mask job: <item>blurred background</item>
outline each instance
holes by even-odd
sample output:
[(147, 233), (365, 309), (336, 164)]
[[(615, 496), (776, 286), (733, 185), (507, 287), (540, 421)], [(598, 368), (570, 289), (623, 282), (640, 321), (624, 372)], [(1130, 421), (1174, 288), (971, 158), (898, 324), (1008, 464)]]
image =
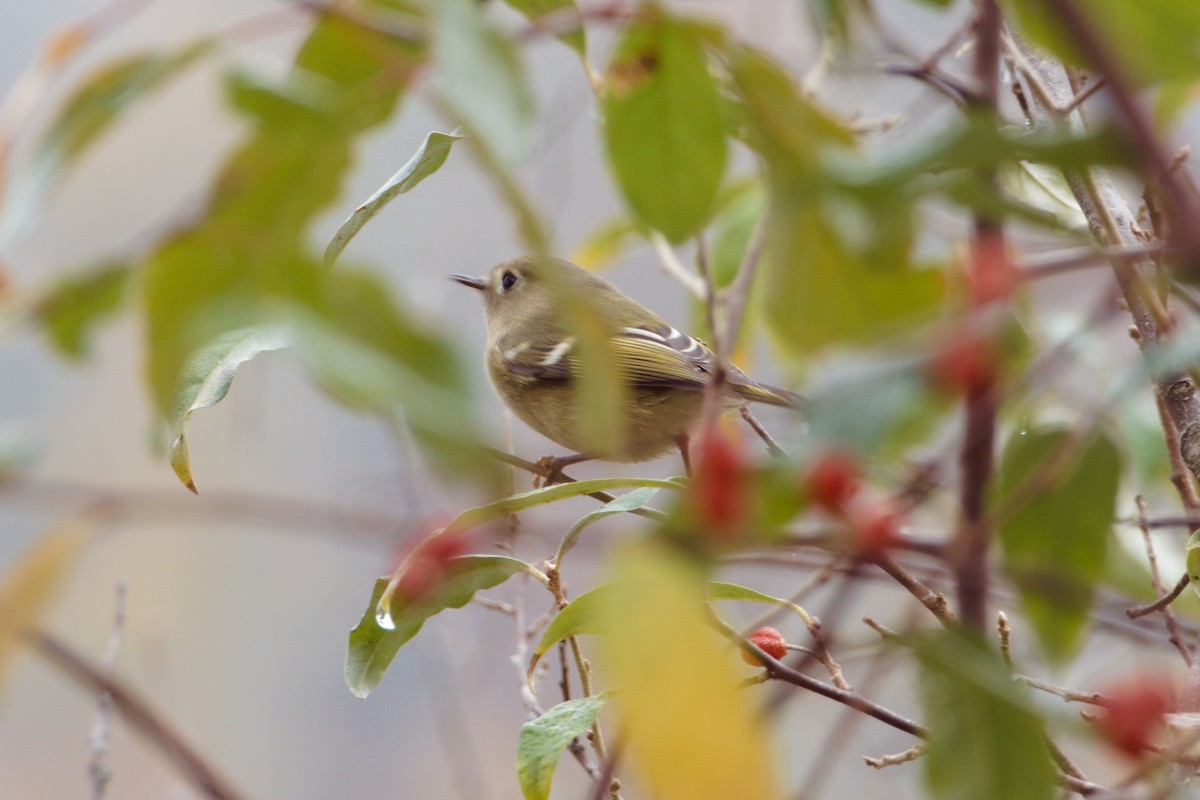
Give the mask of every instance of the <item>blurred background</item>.
[[(28, 479), (0, 488), (0, 563), (7, 563), (47, 530), (88, 509), (104, 508), (100, 529), (47, 618), (45, 628), (97, 662), (114, 628), (117, 586), (124, 586), (126, 616), (115, 673), (146, 696), (171, 724), (249, 798), (408, 797), (518, 798), (513, 762), (522, 712), (513, 620), (478, 605), (437, 617), (400, 655), (375, 694), (356, 700), (342, 682), (347, 633), (364, 611), (374, 578), (389, 571), (400, 543), (429, 519), (473, 501), (432, 480), (404, 440), (382, 422), (332, 403), (286, 353), (267, 353), (244, 366), (225, 402), (194, 417), (189, 436), (198, 497), (180, 487), (156, 442), (138, 325), (126, 316), (101, 328), (88, 361), (68, 364), (35, 332), (23, 330), (0, 340), (0, 443), (29, 457)], [(18, 287), (135, 251), (200, 207), (216, 167), (245, 129), (223, 100), (222, 76), (233, 66), (276, 77), (283, 75), (311, 20), (301, 9), (279, 0), (163, 0), (111, 4), (122, 21), (79, 54), (39, 95), (9, 167), (9, 186), (21, 180), (32, 138), (76, 82), (116, 56), (181, 45), (207, 33), (222, 33), (226, 46), (130, 109), (56, 188), (49, 203), (10, 250), (6, 269)], [(477, 297), (444, 278), (449, 272), (478, 273), (520, 252), (513, 219), (466, 149), (458, 149), (435, 176), (391, 205), (356, 238), (342, 258), (386, 275), (396, 294), (454, 338), (474, 381), (483, 425), (501, 442), (507, 424), (482, 374), (483, 321)], [(602, 158), (591, 91), (574, 55), (544, 36), (528, 43), (523, 56), (537, 94), (539, 128), (518, 174), (544, 212), (557, 255), (567, 256), (621, 208)], [(0, 711), (0, 798), (90, 797), (87, 767), (96, 699), (26, 652), (8, 677)], [(348, 213), (406, 161), (430, 130), (450, 130), (418, 86), (394, 120), (365, 137), (342, 195), (315, 226), (312, 245), (318, 252)], [(949, 110), (915, 82), (883, 77), (866, 63), (861, 74), (827, 78), (819, 94), (838, 109), (872, 122), (888, 118), (896, 138), (945, 124)], [(818, 59), (803, 3), (792, 0), (698, 0), (669, 4), (723, 21), (801, 75)], [(101, 9), (99, 2), (47, 0), (7, 6), (0, 34), (0, 92), (17, 86), (56, 31)], [(903, 751), (907, 737), (868, 722), (853, 727), (826, 771), (828, 796), (916, 796), (915, 769), (867, 770), (858, 755)], [(117, 720), (108, 753), (113, 798), (191, 798), (195, 793), (150, 746)], [(685, 295), (645, 245), (614, 262), (607, 277), (681, 328), (690, 320)], [(791, 786), (803, 781), (842, 710), (797, 697), (775, 723), (789, 727), (781, 759)], [(939, 40), (963, 15), (935, 13), (919, 4), (894, 3), (879, 10), (916, 51)], [(549, 556), (563, 521), (590, 507), (582, 501), (526, 517), (518, 552), (533, 561)], [(612, 518), (591, 534), (573, 576), (583, 590), (608, 538), (633, 532), (630, 522)], [(904, 713), (916, 714), (906, 674), (884, 670), (871, 691)], [(532, 460), (557, 449), (516, 423), (511, 426), (515, 451)], [(555, 796), (581, 797), (589, 784), (568, 757), (561, 763)], [(790, 594), (796, 576), (759, 567), (755, 586)], [(753, 354), (753, 372), (788, 383), (765, 352)], [(800, 430), (782, 416), (763, 415), (786, 442)], [(637, 468), (653, 476), (679, 473), (675, 458)], [(610, 32), (598, 25), (590, 43), (600, 65)], [(523, 589), (516, 580), (490, 595), (512, 601)], [(603, 464), (574, 469), (578, 476), (607, 475)], [(946, 241), (958, 235), (959, 221), (945, 220)], [(865, 593), (857, 601), (879, 613), (878, 601)], [(1047, 302), (1074, 294), (1063, 282)]]

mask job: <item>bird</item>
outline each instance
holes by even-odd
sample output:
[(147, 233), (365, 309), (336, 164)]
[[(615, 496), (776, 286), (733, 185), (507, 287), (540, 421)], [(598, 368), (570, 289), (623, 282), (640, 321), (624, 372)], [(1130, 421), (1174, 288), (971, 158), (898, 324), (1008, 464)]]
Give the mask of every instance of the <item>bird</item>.
[[(500, 399), (529, 427), (575, 454), (539, 461), (552, 475), (561, 473), (562, 467), (592, 459), (628, 463), (656, 459), (678, 446), (689, 473), (688, 439), (702, 416), (705, 393), (720, 365), (716, 355), (700, 340), (679, 331), (605, 279), (563, 259), (525, 255), (501, 263), (480, 277), (455, 273), (447, 277), (477, 291), (483, 296), (487, 333), (485, 358), (488, 375)], [(573, 381), (579, 368), (576, 339), (559, 311), (561, 292), (576, 293), (593, 307), (613, 332), (610, 345), (625, 385), (624, 436), (607, 450), (586, 441)], [(726, 407), (742, 406), (751, 401), (792, 408), (800, 407), (801, 398), (792, 392), (758, 383), (738, 368), (726, 364), (722, 400)]]

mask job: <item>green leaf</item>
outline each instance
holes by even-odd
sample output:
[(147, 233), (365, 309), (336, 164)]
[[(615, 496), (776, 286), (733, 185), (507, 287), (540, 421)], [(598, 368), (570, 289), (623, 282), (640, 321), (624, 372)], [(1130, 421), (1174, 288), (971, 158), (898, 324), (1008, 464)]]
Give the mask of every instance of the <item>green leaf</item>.
[(1049, 800), (1055, 796), (1055, 771), (1045, 744), (1043, 726), (1037, 714), (1026, 705), (1002, 658), (979, 641), (960, 632), (944, 631), (912, 641), (920, 666), (919, 685), (922, 704), (931, 734), (923, 762), (925, 782), (931, 796), (937, 800)]
[(128, 107), (180, 73), (212, 49), (213, 41), (202, 40), (172, 52), (147, 54), (124, 58), (93, 71), (66, 101), (36, 145), (29, 174), (19, 179), (4, 207), (5, 212), (0, 224), (0, 249), (6, 248), (40, 210), (63, 171), (84, 155), (91, 145), (127, 111)]
[(616, 589), (610, 584), (605, 584), (584, 593), (569, 602), (553, 619), (533, 652), (527, 675), (532, 676), (534, 669), (541, 657), (557, 644), (573, 636), (602, 632), (602, 611), (609, 599), (607, 595)]
[(1186, 568), (1191, 586), (1198, 596), (1200, 593), (1200, 531), (1196, 531), (1190, 536), (1186, 546)]
[(452, 134), (430, 132), (415, 155), (376, 192), (354, 211), (352, 215), (341, 225), (327, 246), (324, 255), (324, 261), (327, 267), (332, 265), (353, 237), (386, 205), (398, 195), (409, 191), (440, 168), (446, 161), (453, 143), (462, 137)]
[(132, 266), (125, 263), (115, 263), (75, 275), (68, 276), (58, 281), (37, 305), (36, 316), (48, 338), (68, 357), (82, 359), (88, 355), (88, 340), (93, 328), (102, 320), (116, 313), (131, 296)]
[(400, 648), (417, 634), (427, 619), (448, 608), (462, 608), (479, 591), (500, 585), (513, 575), (531, 570), (528, 564), (509, 557), (477, 555), (452, 559), (446, 576), (429, 595), (412, 604), (393, 596), (390, 606), (391, 628), (381, 627), (377, 615), (378, 606), (390, 579), (382, 577), (376, 581), (371, 599), (358, 625), (350, 632), (345, 671), (346, 685), (355, 696), (365, 699), (378, 684)]
[(196, 352), (186, 366), (181, 377), (181, 387), (168, 419), (169, 431), (169, 459), (176, 476), (190, 491), (197, 492), (191, 471), (186, 433), (187, 422), (195, 411), (213, 406), (225, 397), (241, 365), (260, 353), (288, 347), (294, 341), (291, 329), (278, 326), (263, 326), (232, 331), (221, 336), (208, 346)]
[[(1200, 8), (1197, 4), (1170, 0), (1091, 0), (1078, 8), (1100, 40), (1098, 44), (1113, 55), (1122, 70), (1140, 84), (1162, 81), (1195, 79), (1200, 73)], [(1006, 5), (1031, 39), (1073, 65), (1088, 67), (1077, 46), (1078, 34), (1060, 21), (1048, 5), (1034, 0), (1007, 0)]]
[(643, 507), (658, 493), (659, 489), (652, 487), (640, 487), (620, 496), (587, 514), (575, 522), (565, 535), (558, 549), (555, 561), (561, 566), (561, 557), (572, 548), (576, 540), (583, 530), (598, 521), (611, 515), (632, 511)]
[(1001, 464), (999, 490), (1002, 504), (1015, 503), (1014, 512), (1001, 520), (1000, 534), (1005, 570), (1017, 587), (1046, 657), (1061, 662), (1076, 651), (1085, 625), (1095, 585), (1105, 569), (1121, 468), (1121, 456), (1115, 444), (1104, 434), (1097, 434), (1081, 448), (1075, 448), (1072, 433), (1064, 428), (1045, 427), (1017, 433), (1009, 439)]
[(703, 33), (692, 25), (675, 20), (653, 6), (647, 6), (629, 25), (618, 39), (605, 80), (604, 109), (607, 152), (620, 189), (634, 214), (645, 224), (662, 232), (670, 240), (677, 243), (695, 234), (710, 218), (727, 159), (723, 107), (703, 51)]
[[(607, 595), (616, 589), (612, 584), (605, 584), (580, 595), (568, 603), (553, 619), (535, 648), (528, 671), (530, 676), (541, 657), (559, 643), (571, 637), (586, 634), (604, 633), (603, 609), (610, 599)], [(800, 615), (808, 625), (812, 618), (799, 606), (783, 599), (764, 594), (752, 589), (735, 584), (722, 582), (710, 582), (709, 586), (709, 600), (738, 600), (764, 603), (786, 607)]]
[(562, 752), (574, 739), (585, 734), (593, 725), (606, 699), (604, 693), (562, 702), (538, 717), (524, 724), (520, 731), (517, 755), (517, 774), (526, 800), (548, 800), (555, 768)]
[[(680, 490), (684, 485), (674, 480), (627, 477), (591, 479), (553, 485), (514, 495), (483, 506), (466, 510), (455, 517), (447, 526), (455, 530), (464, 531), (493, 520), (537, 506), (601, 491), (625, 488), (667, 489)], [(620, 507), (611, 512), (627, 511), (644, 504), (650, 498), (639, 495), (631, 497), (632, 493), (612, 502), (630, 506), (630, 508)], [(604, 508), (614, 504), (609, 502)]]
[(470, 133), (484, 138), (502, 161), (510, 163), (528, 153), (534, 106), (514, 43), (487, 20), (485, 6), (471, 0), (439, 0), (432, 4), (436, 69), (434, 81), (442, 97), (462, 121)]
[(813, 625), (813, 619), (801, 606), (785, 599), (772, 596), (747, 587), (736, 584), (724, 582), (709, 582), (710, 598), (714, 600), (735, 600), (762, 603), (784, 607), (795, 612), (805, 621), (806, 625)]
[[(574, 0), (506, 0), (507, 4), (522, 13), (532, 21), (536, 23), (544, 16), (553, 12), (560, 12), (565, 10), (578, 11)], [(579, 26), (565, 30), (557, 34), (558, 38), (572, 48), (582, 57), (586, 55), (586, 41), (585, 30), (581, 20)]]

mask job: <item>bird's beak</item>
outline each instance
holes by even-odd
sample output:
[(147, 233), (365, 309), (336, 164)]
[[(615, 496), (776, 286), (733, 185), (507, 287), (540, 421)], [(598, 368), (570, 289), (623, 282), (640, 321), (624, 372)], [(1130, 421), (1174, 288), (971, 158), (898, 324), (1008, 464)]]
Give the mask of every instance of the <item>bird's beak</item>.
[(450, 274), (449, 278), (471, 288), (481, 291), (485, 291), (488, 287), (488, 283), (483, 278), (459, 274)]

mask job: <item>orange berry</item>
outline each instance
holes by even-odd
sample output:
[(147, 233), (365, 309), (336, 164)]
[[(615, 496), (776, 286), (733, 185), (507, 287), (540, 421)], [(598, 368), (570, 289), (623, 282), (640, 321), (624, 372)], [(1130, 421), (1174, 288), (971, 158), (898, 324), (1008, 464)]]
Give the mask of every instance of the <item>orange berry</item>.
[[(783, 658), (787, 652), (786, 642), (782, 635), (775, 629), (770, 627), (761, 627), (750, 633), (746, 638), (774, 659), (779, 660)], [(758, 667), (764, 666), (761, 660), (751, 652), (742, 649), (741, 655), (748, 664)]]

